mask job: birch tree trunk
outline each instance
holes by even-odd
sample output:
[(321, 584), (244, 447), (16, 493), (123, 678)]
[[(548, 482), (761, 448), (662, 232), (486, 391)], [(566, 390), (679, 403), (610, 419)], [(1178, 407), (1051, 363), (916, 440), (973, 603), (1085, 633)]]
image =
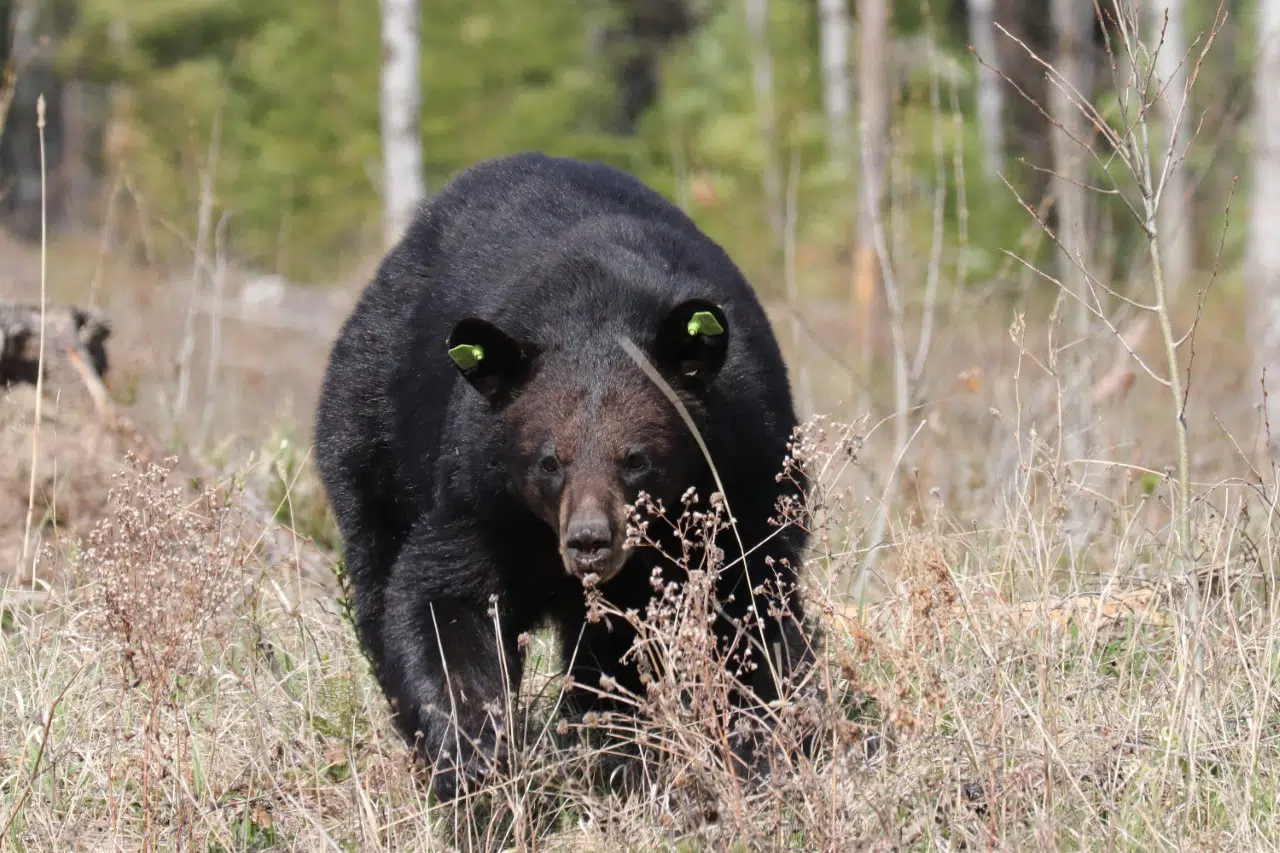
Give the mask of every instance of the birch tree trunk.
[(846, 0), (820, 0), (819, 7), (821, 34), (821, 55), (824, 101), (828, 132), (828, 157), (845, 169), (853, 166), (851, 126), (852, 98), (849, 63), (850, 35), (851, 31), (849, 13)]
[[(1153, 159), (1155, 168), (1162, 168), (1172, 140), (1173, 162), (1180, 157), (1188, 139), (1189, 111), (1184, 103), (1186, 96), (1187, 70), (1183, 60), (1187, 50), (1183, 21), (1183, 0), (1164, 0), (1147, 6), (1152, 18), (1150, 45), (1160, 45), (1155, 68), (1163, 94), (1160, 103), (1163, 120), (1163, 137)], [(1160, 198), (1157, 218), (1166, 284), (1171, 301), (1176, 298), (1190, 273), (1193, 256), (1190, 198), (1185, 166), (1171, 164)], [(1163, 30), (1163, 45), (1159, 41)]]
[(1265, 414), (1270, 426), (1270, 450), (1272, 461), (1280, 457), (1280, 85), (1280, 0), (1259, 0), (1257, 16), (1258, 57), (1255, 69), (1254, 108), (1255, 167), (1250, 222), (1250, 234), (1252, 270), (1250, 297), (1250, 331), (1255, 357), (1255, 381), (1260, 381), (1265, 370), (1268, 391)]
[[(1091, 366), (1089, 338), (1090, 324), (1088, 286), (1084, 270), (1091, 266), (1091, 249), (1087, 227), (1087, 152), (1080, 143), (1090, 136), (1086, 117), (1072, 99), (1088, 98), (1091, 90), (1084, 55), (1087, 27), (1094, 13), (1093, 4), (1070, 0), (1052, 0), (1051, 16), (1058, 43), (1053, 65), (1065, 83), (1055, 80), (1049, 82), (1049, 109), (1056, 126), (1050, 129), (1058, 234), (1062, 250), (1060, 280), (1077, 298), (1064, 300), (1072, 320), (1068, 327), (1066, 357), (1057, 361), (1065, 401), (1062, 422), (1064, 463), (1086, 458), (1085, 434), (1092, 419), (1089, 397)], [(1068, 533), (1079, 547), (1085, 535), (1087, 521), (1074, 501), (1066, 523)], [(1086, 486), (1083, 470), (1077, 480), (1081, 488)]]
[(785, 214), (774, 96), (775, 78), (771, 50), (768, 37), (768, 25), (769, 11), (768, 0), (745, 0), (746, 19), (750, 43), (753, 87), (760, 140), (765, 154), (762, 179), (765, 192), (769, 224), (776, 245), (782, 246)]
[[(1085, 140), (1089, 134), (1087, 119), (1062, 85), (1051, 81), (1049, 88), (1050, 114), (1057, 125), (1051, 135), (1051, 144), (1059, 237), (1066, 256), (1062, 258), (1062, 280), (1080, 300), (1074, 308), (1076, 333), (1081, 336), (1087, 335), (1089, 323), (1087, 283), (1081, 267), (1087, 268), (1091, 261), (1086, 219), (1086, 150), (1074, 140)], [(1089, 18), (1093, 13), (1092, 4), (1082, 4), (1072, 0), (1052, 0), (1052, 17), (1058, 43), (1054, 66), (1070, 87), (1087, 97), (1090, 90), (1086, 76), (1083, 49)]]
[(420, 58), (418, 8), (416, 0), (381, 0), (383, 61), (380, 83), (380, 107), (383, 159), (384, 244), (389, 247), (398, 240), (425, 193), (420, 125)]
[(885, 192), (889, 119), (889, 100), (887, 71), (889, 40), (889, 13), (887, 0), (857, 0), (857, 10), (860, 33), (859, 78), (860, 136), (860, 165), (858, 235), (854, 274), (854, 298), (862, 360), (869, 361), (871, 353), (870, 330), (875, 327), (873, 315), (878, 281), (878, 255), (875, 244), (875, 225), (880, 220)]
[[(976, 80), (979, 129), (981, 135), (984, 177), (989, 181), (996, 181), (1003, 165), (1003, 81), (996, 72), (979, 65)], [(994, 0), (968, 0), (970, 39), (973, 47), (982, 62), (994, 69), (1001, 69), (995, 37)]]

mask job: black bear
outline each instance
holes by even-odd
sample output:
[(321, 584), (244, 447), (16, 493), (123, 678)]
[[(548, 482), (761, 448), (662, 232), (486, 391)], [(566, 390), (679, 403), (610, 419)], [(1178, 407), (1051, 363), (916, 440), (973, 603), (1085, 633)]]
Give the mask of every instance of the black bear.
[[(575, 685), (565, 699), (572, 714), (599, 708), (601, 674), (632, 690), (642, 690), (639, 674), (621, 661), (635, 634), (587, 619), (584, 577), (618, 609), (643, 608), (655, 592), (650, 573), (680, 571), (628, 538), (628, 508), (642, 491), (676, 512), (688, 487), (705, 501), (717, 488), (705, 456), (711, 456), (738, 531), (723, 544), (726, 566), (715, 587), (722, 607), (716, 631), (730, 636), (767, 584), (787, 598), (787, 614), (756, 600), (771, 665), (758, 665), (743, 679), (759, 701), (776, 699), (782, 677), (804, 656), (803, 612), (794, 581), (806, 536), (798, 526), (776, 524), (778, 500), (798, 497), (803, 478), (779, 478), (796, 422), (786, 368), (764, 311), (743, 275), (723, 250), (674, 205), (630, 175), (606, 166), (531, 153), (483, 162), (460, 173), (421, 209), (379, 268), (338, 335), (327, 366), (314, 427), (316, 462), (343, 538), (356, 629), (403, 733), (435, 767), (435, 796), (453, 799), (461, 782), (482, 776), (505, 755), (490, 711), (520, 682), (523, 661), (518, 634), (554, 624)], [(705, 444), (705, 455), (670, 395), (681, 402)]]

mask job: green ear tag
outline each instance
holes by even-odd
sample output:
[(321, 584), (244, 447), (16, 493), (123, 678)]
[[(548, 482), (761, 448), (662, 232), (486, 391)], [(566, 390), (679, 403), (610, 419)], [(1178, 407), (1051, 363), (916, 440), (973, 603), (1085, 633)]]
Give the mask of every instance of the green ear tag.
[(712, 336), (721, 334), (725, 331), (712, 313), (705, 311), (700, 311), (693, 314), (687, 325), (687, 329), (690, 336), (701, 334)]
[(484, 351), (482, 346), (463, 344), (448, 349), (448, 354), (458, 367), (464, 370), (474, 368), (484, 357)]

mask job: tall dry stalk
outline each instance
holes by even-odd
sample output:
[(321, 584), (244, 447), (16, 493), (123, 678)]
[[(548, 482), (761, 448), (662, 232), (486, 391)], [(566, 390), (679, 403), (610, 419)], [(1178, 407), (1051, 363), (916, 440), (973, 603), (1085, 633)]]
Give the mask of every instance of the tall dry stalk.
[(42, 418), (43, 380), (45, 368), (45, 318), (47, 302), (47, 169), (45, 143), (46, 109), (44, 95), (40, 94), (37, 103), (37, 125), (40, 148), (41, 178), (41, 226), (40, 323), (36, 381), (34, 417), (28, 497), (19, 571), (31, 555), (31, 584), (34, 591), (37, 584), (36, 571), (36, 561), (30, 552), (40, 441), (40, 433)]
[[(792, 154), (787, 186), (786, 216), (783, 247), (784, 283), (790, 322), (792, 344), (798, 356), (802, 355), (804, 335), (800, 313), (801, 293), (797, 268), (798, 238), (798, 202), (800, 178), (800, 157), (797, 151)], [(796, 402), (800, 419), (805, 420), (814, 414), (814, 398), (809, 366), (805, 359), (800, 358), (796, 370)]]
[[(1191, 550), (1194, 546), (1191, 512), (1191, 464), (1185, 410), (1187, 402), (1180, 375), (1178, 352), (1180, 345), (1194, 335), (1195, 325), (1182, 337), (1175, 336), (1171, 318), (1160, 228), (1161, 200), (1170, 183), (1170, 175), (1181, 166), (1186, 152), (1177, 150), (1181, 138), (1171, 133), (1164, 154), (1157, 158), (1151, 155), (1148, 114), (1161, 96), (1153, 88), (1151, 76), (1134, 72), (1133, 83), (1140, 104), (1133, 114), (1129, 132), (1117, 137), (1117, 149), (1127, 149), (1128, 156), (1120, 155), (1137, 181), (1142, 203), (1140, 221), (1146, 234), (1156, 303), (1153, 310), (1158, 320), (1168, 372), (1162, 383), (1169, 390), (1170, 412), (1177, 448), (1176, 549), (1178, 573), (1192, 583), (1186, 598), (1186, 615), (1194, 637), (1199, 618), (1199, 598), (1191, 572), (1194, 562)], [(1181, 93), (1175, 93), (1170, 102), (1178, 104), (1173, 116), (1173, 126), (1181, 125), (1202, 63), (1227, 18), (1224, 0), (1219, 5), (1212, 27)], [(1133, 68), (1140, 68), (1138, 57), (1141, 46), (1138, 10), (1133, 8), (1128, 16), (1118, 7), (1116, 17), (1125, 51)], [(1122, 117), (1127, 124), (1130, 118), (1126, 105), (1122, 104)], [(1203, 660), (1198, 648), (1195, 655), (1198, 669)]]

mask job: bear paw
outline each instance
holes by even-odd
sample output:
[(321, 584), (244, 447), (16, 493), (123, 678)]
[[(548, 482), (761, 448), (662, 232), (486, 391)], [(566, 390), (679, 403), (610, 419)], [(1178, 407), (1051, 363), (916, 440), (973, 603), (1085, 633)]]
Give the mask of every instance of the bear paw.
[(462, 794), (474, 794), (491, 782), (507, 761), (507, 751), (505, 743), (500, 742), (492, 728), (487, 727), (475, 743), (463, 736), (455, 738), (452, 732), (447, 736), (446, 745), (442, 746), (434, 763), (434, 768), (428, 758), (428, 767), (433, 769), (431, 784), (436, 799), (441, 802), (455, 801)]

